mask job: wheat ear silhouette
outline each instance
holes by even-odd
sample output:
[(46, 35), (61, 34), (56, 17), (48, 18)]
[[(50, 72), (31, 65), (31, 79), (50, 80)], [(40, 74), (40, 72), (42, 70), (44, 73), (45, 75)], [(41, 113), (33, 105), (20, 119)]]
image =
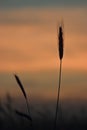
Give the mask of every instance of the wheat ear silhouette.
[(60, 64), (59, 77), (58, 91), (57, 98), (56, 111), (55, 116), (54, 129), (55, 130), (56, 130), (57, 124), (57, 117), (59, 110), (59, 103), (60, 93), (61, 79), (62, 63), (63, 55), (63, 45), (64, 47), (63, 42), (63, 31), (62, 26), (59, 26), (58, 37), (58, 48), (59, 54)]

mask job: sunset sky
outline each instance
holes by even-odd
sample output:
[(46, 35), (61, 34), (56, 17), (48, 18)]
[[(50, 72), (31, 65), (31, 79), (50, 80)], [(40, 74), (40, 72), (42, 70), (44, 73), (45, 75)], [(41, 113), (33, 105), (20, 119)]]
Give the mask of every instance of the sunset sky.
[(64, 0), (59, 1), (57, 0), (43, 0), (45, 1), (37, 0), (4, 0), (0, 2), (0, 97), (6, 96), (6, 93), (10, 93), (13, 97), (16, 96), (22, 95), (18, 87), (13, 74), (17, 73), (21, 80), (24, 85), (27, 92), (31, 97), (35, 97), (39, 98), (40, 97), (48, 99), (52, 99), (56, 98), (57, 92), (58, 81), (59, 67), (58, 42), (57, 33), (57, 28), (61, 21), (64, 25), (64, 55), (62, 67), (62, 75), (61, 94), (61, 98), (69, 98), (67, 99), (76, 98), (87, 99), (87, 13), (86, 15), (87, 9), (87, 0), (72, 0), (74, 1), (68, 0), (64, 1)]

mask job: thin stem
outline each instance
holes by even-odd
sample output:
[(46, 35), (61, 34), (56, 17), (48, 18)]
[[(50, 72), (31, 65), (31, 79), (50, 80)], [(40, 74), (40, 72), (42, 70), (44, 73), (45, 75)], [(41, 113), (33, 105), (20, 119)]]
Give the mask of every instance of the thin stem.
[[(26, 97), (26, 102), (28, 114), (30, 115), (30, 109), (29, 104), (27, 99)], [(32, 130), (34, 130), (32, 122), (31, 123)]]
[(28, 114), (30, 115), (30, 110), (27, 98), (26, 97), (26, 102)]
[(56, 108), (55, 119), (54, 126), (54, 130), (56, 130), (57, 124), (57, 117), (59, 110), (59, 104), (60, 92), (61, 80), (61, 76), (62, 64), (62, 60), (60, 60), (60, 65), (59, 78), (59, 83), (58, 88), (57, 101)]

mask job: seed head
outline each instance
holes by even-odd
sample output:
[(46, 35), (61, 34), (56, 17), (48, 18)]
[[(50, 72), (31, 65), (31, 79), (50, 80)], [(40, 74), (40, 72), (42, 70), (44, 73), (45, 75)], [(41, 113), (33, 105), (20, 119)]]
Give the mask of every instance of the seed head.
[(63, 57), (63, 31), (62, 26), (59, 26), (59, 33), (58, 37), (59, 43), (59, 55), (60, 61)]

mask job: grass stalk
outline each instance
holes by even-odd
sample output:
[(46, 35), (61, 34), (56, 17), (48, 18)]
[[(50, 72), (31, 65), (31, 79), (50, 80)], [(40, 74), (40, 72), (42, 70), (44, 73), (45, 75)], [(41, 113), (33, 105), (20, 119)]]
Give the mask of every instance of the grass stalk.
[[(27, 108), (28, 116), (30, 116), (31, 120), (32, 119), (30, 115), (30, 109), (28, 101), (27, 95), (23, 86), (18, 76), (16, 75), (14, 75), (17, 82), (22, 92), (25, 99)], [(31, 127), (32, 125), (32, 120), (31, 122)], [(23, 117), (23, 114), (19, 114), (22, 115)], [(32, 128), (33, 130), (33, 127)]]
[(29, 104), (27, 98), (26, 99), (26, 104), (28, 113), (30, 116), (30, 109)]
[(54, 130), (56, 130), (57, 124), (57, 117), (58, 119), (57, 115), (59, 115), (59, 105), (60, 93), (61, 80), (61, 76), (62, 64), (62, 60), (60, 60), (60, 68), (59, 75), (59, 79), (58, 92), (57, 97), (56, 110), (55, 119)]
[(57, 124), (57, 118), (59, 117), (57, 117), (59, 114), (59, 102), (60, 94), (61, 80), (61, 76), (62, 66), (63, 52), (63, 33), (62, 26), (59, 26), (58, 40), (59, 40), (58, 46), (59, 52), (60, 66), (59, 75), (59, 79), (58, 90), (57, 97), (56, 110), (54, 124), (54, 130), (56, 130)]

